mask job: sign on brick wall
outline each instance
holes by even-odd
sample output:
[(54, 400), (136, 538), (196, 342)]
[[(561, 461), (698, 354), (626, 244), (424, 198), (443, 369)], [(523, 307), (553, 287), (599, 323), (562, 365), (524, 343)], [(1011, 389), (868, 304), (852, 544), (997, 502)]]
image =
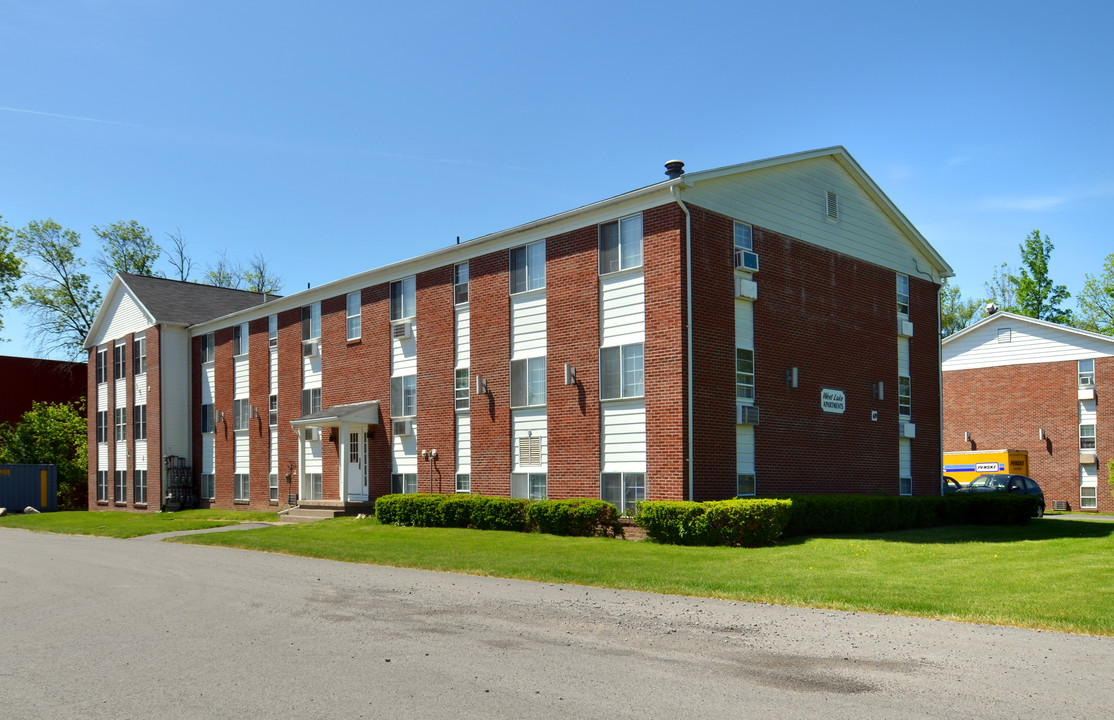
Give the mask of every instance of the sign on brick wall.
[(843, 391), (824, 388), (821, 393), (821, 407), (824, 412), (840, 414), (843, 414), (845, 410), (845, 394)]

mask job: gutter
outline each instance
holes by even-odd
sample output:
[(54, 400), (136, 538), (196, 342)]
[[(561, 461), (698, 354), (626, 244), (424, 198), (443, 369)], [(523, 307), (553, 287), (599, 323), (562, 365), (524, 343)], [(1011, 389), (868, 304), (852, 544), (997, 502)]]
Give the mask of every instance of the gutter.
[(687, 461), (688, 501), (694, 501), (694, 444), (693, 429), (694, 423), (693, 370), (692, 309), (692, 277), (691, 213), (682, 199), (679, 184), (669, 186), (671, 194), (686, 216), (685, 238), (686, 242), (686, 317), (687, 327), (686, 331), (687, 347), (686, 379), (687, 391)]

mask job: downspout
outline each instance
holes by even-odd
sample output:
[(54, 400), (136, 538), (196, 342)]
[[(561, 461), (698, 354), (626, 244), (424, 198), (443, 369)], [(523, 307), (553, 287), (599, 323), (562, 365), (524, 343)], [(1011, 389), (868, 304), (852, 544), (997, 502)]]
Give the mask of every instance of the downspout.
[(688, 500), (694, 501), (694, 429), (693, 368), (692, 311), (692, 268), (691, 213), (681, 198), (680, 189), (676, 184), (670, 187), (671, 194), (686, 216), (685, 228), (686, 250), (686, 317), (687, 327), (686, 331), (687, 351), (686, 377), (687, 395), (687, 458)]
[[(937, 365), (938, 371), (938, 398), (939, 420), (938, 430), (939, 440), (939, 450), (938, 457), (941, 464), (939, 470), (938, 476), (943, 477), (943, 467), (942, 463), (943, 453), (943, 395), (942, 382), (943, 374), (942, 363), (943, 359), (942, 354), (942, 326), (940, 294), (942, 289), (942, 285), (938, 286), (937, 297), (937, 323), (938, 361)], [(942, 479), (939, 492), (942, 496), (943, 493)]]

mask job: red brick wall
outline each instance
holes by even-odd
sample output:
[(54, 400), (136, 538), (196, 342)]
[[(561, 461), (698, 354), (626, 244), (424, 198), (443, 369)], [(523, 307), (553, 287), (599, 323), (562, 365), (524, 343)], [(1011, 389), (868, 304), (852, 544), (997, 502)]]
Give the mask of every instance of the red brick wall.
[(215, 500), (212, 507), (230, 509), (234, 507), (234, 491), (235, 447), (232, 411), (234, 395), (234, 366), (232, 344), (232, 327), (220, 328), (214, 332), (214, 410), (217, 416), (215, 424), (214, 472), (215, 492)]
[[(944, 422), (944, 452), (975, 450), (1015, 449), (1028, 451), (1030, 476), (1042, 487), (1049, 509), (1053, 500), (1067, 501), (1070, 509), (1079, 511), (1078, 365), (1075, 360), (947, 371), (943, 374)], [(1114, 389), (1114, 358), (1098, 358), (1095, 362), (1096, 378), (1097, 446), (1099, 461), (1098, 484), (1098, 511), (1114, 513), (1114, 502), (1108, 482), (1107, 460), (1114, 456), (1114, 423), (1103, 402), (1103, 389)], [(1046, 441), (1039, 438), (1039, 429), (1046, 431)], [(970, 433), (971, 442), (964, 442), (964, 432)]]
[(98, 510), (96, 475), (98, 466), (97, 457), (98, 445), (96, 441), (96, 419), (97, 409), (96, 359), (97, 347), (89, 349), (87, 368), (87, 407), (88, 467), (88, 510)]
[[(916, 438), (911, 440), (913, 495), (939, 495), (942, 472), (941, 439), (941, 364), (939, 329), (939, 287), (936, 283), (910, 275), (910, 320), (914, 326), (914, 335), (910, 340), (911, 421), (916, 425)], [(897, 402), (897, 381), (895, 376), (893, 384), (886, 382), (886, 403)]]
[(430, 486), (430, 465), (420, 454), (422, 450), (437, 449), (438, 457), (433, 466), (432, 483), (435, 492), (455, 493), (455, 404), (454, 400), (455, 362), (455, 314), (452, 264), (416, 275), (416, 310), (415, 333), (417, 364), (417, 409), (418, 487), (427, 492)]
[(298, 437), (289, 424), (301, 415), (302, 367), (301, 307), (278, 313), (278, 411), (277, 431), (278, 440), (279, 506), (284, 507), (290, 494), (299, 495), (298, 458)]
[(510, 456), (509, 368), (510, 344), (509, 253), (505, 250), (470, 259), (470, 344), (472, 387), (474, 392), (476, 375), (480, 375), (487, 381), (488, 391), (486, 396), (471, 395), (470, 420), (471, 424), (472, 490), (475, 494), (509, 496)]
[(253, 509), (270, 510), (269, 487), (270, 461), (269, 393), (270, 387), (270, 371), (268, 335), (269, 331), (268, 317), (263, 317), (249, 322), (248, 360), (249, 364), (249, 402), (256, 410), (257, 417), (251, 418), (248, 424), (249, 450), (249, 489), (250, 505)]

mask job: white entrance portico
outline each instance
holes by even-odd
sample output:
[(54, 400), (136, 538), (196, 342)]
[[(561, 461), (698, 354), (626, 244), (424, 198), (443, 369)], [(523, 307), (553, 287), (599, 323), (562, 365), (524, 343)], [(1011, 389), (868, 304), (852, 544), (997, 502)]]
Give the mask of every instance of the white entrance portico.
[(333, 406), (299, 417), (291, 422), (291, 427), (298, 435), (298, 458), (299, 500), (320, 501), (327, 492), (320, 484), (320, 474), (307, 472), (307, 445), (312, 444), (315, 432), (320, 442), (329, 436), (327, 429), (337, 430), (338, 448), (338, 478), (337, 496), (341, 502), (368, 502), (368, 435), (378, 423), (379, 409), (378, 400), (358, 403)]

